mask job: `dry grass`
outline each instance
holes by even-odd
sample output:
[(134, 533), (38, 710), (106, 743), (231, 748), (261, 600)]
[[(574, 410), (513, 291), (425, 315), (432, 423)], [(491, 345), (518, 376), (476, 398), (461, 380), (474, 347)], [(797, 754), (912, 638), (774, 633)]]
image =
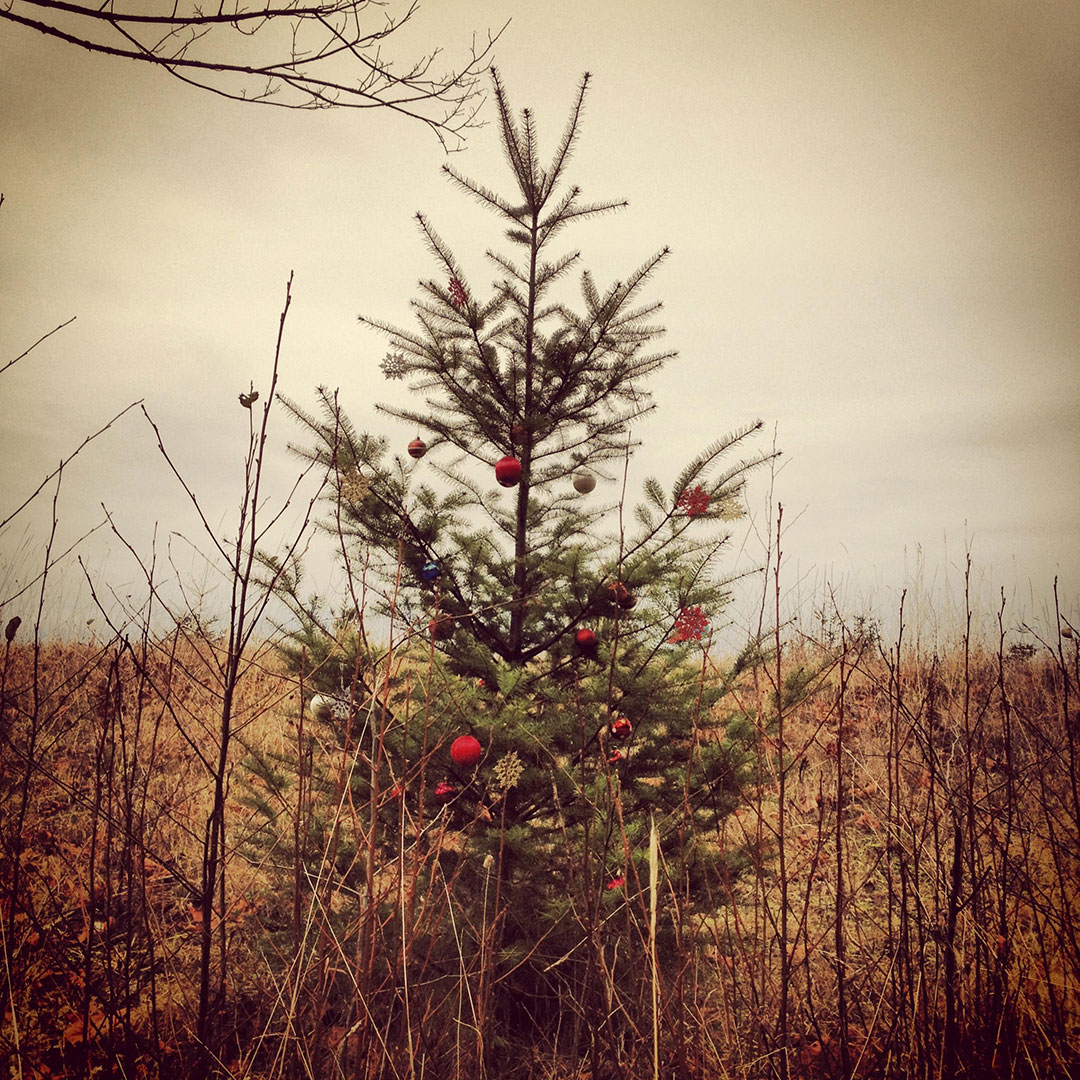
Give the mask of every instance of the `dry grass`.
[[(749, 863), (745, 871), (709, 881), (710, 914), (691, 920), (675, 891), (660, 899), (661, 963), (657, 1057), (649, 1031), (625, 1027), (610, 1050), (621, 1076), (958, 1076), (1065, 1076), (1080, 1062), (1080, 803), (1077, 791), (1077, 654), (1073, 641), (1029, 655), (958, 646), (947, 655), (924, 655), (864, 639), (855, 644), (802, 642), (741, 677), (714, 719), (716, 725), (754, 722), (761, 736), (758, 781), (712, 842)], [(221, 700), (220, 646), (177, 634), (142, 644), (11, 646), (3, 658), (2, 848), (3, 1012), (0, 1052), (11, 1076), (180, 1075), (195, 1061), (203, 844), (213, 785), (204, 758), (214, 751)], [(283, 847), (254, 860), (248, 838), (263, 820), (244, 797), (244, 756), (238, 752), (229, 777), (223, 941), (228, 963), (219, 1072), (231, 1076), (420, 1076), (422, 1063), (454, 1077), (480, 1076), (514, 1034), (492, 1029), (483, 1012), (499, 958), (459, 944), (488, 940), (474, 903), (455, 898), (453, 873), (469, 828), (448, 815), (417, 822), (401, 799), (401, 858), (372, 869), (372, 896), (359, 899), (330, 849), (346, 824), (362, 838), (371, 808), (351, 802), (346, 776), (365, 762), (363, 748), (325, 748), (338, 798), (329, 819), (317, 821), (315, 781), (286, 788), (279, 809), (284, 835), (319, 824), (321, 848), (303, 866)], [(307, 744), (300, 691), (266, 653), (249, 657), (234, 706), (234, 734), (245, 754), (295, 754)], [(552, 1078), (585, 1075), (559, 1053), (555, 1032), (500, 1074)], [(651, 972), (622, 968), (613, 960), (605, 975), (611, 1000), (651, 1002)], [(458, 968), (445, 968), (433, 943), (448, 934), (459, 943)], [(643, 934), (630, 905), (610, 947), (615, 958), (621, 934)], [(777, 725), (776, 671), (784, 683), (782, 736)], [(356, 1007), (348, 1016), (335, 1006), (352, 986)], [(420, 894), (419, 881), (443, 885)]]
[[(1019, 660), (958, 649), (948, 656), (884, 655), (875, 647), (849, 653), (842, 667), (833, 651), (804, 643), (787, 657), (792, 665), (819, 673), (788, 713), (783, 751), (788, 782), (781, 807), (777, 774), (767, 776), (755, 805), (735, 814), (730, 830), (770, 852), (757, 874), (735, 885), (716, 925), (716, 950), (723, 973), (725, 1029), (740, 1049), (739, 1033), (756, 1029), (764, 1035), (739, 1057), (769, 1054), (785, 952), (792, 1068), (804, 1075), (1062, 1074), (1077, 1063), (1080, 1008), (1075, 930), (1080, 912), (1074, 755), (1075, 673), (1050, 654)], [(781, 811), (786, 874), (777, 874)], [(786, 939), (778, 931), (784, 905), (788, 910)]]

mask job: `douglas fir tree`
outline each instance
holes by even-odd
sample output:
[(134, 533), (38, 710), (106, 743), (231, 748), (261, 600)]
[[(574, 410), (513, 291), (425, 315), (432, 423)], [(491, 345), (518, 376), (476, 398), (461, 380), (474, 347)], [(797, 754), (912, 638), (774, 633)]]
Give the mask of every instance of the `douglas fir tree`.
[[(416, 326), (406, 330), (361, 317), (390, 339), (382, 369), (387, 378), (409, 380), (416, 407), (382, 409), (405, 423), (399, 452), (353, 428), (334, 393), (320, 389), (321, 415), (287, 403), (316, 443), (307, 453), (329, 464), (337, 481), (327, 527), (340, 538), (351, 590), (330, 625), (293, 593), (305, 625), (290, 655), (316, 698), (306, 721), (315, 749), (300, 758), (300, 801), (289, 804), (302, 828), (267, 825), (260, 835), (291, 866), (307, 861), (293, 899), (336, 920), (333, 939), (354, 942), (354, 972), (324, 1004), (341, 1029), (397, 1031), (358, 1041), (350, 1054), (389, 1053), (387, 1039), (407, 1039), (412, 1054), (469, 1053), (473, 1076), (498, 1066), (502, 1075), (530, 1075), (525, 1045), (600, 1060), (620, 1057), (622, 1042), (651, 1029), (652, 955), (658, 956), (661, 1025), (681, 1030), (677, 965), (665, 960), (691, 944), (695, 914), (720, 904), (718, 881), (734, 868), (717, 841), (719, 825), (736, 804), (751, 749), (751, 725), (714, 721), (725, 677), (703, 663), (702, 648), (727, 596), (714, 568), (749, 470), (767, 455), (728, 460), (760, 423), (728, 436), (693, 458), (667, 488), (650, 478), (640, 504), (624, 513), (622, 490), (633, 422), (652, 407), (645, 380), (673, 354), (653, 351), (658, 304), (642, 296), (666, 249), (606, 289), (578, 270), (579, 254), (556, 248), (564, 230), (623, 204), (587, 201), (563, 180), (578, 132), (589, 77), (582, 79), (565, 133), (545, 168), (530, 111), (514, 117), (498, 76), (493, 77), (499, 129), (514, 188), (506, 197), (444, 166), (450, 181), (505, 224), (508, 250), (486, 253), (497, 280), (481, 285), (479, 264), (454, 255), (422, 214), (417, 221), (437, 269), (414, 303)], [(296, 775), (265, 757), (253, 763), (252, 799), (270, 819)], [(650, 947), (648, 853), (652, 828), (659, 840), (661, 917)], [(364, 614), (379, 609), (382, 647), (369, 643)], [(579, 300), (564, 285), (579, 276)]]

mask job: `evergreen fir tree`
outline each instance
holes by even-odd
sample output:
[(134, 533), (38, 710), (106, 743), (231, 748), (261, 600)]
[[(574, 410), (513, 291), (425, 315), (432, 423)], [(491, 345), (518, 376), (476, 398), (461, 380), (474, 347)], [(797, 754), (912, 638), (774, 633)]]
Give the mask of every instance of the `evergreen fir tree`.
[[(307, 813), (307, 853), (334, 852), (339, 879), (374, 908), (381, 868), (397, 866), (399, 889), (382, 892), (379, 910), (344, 912), (336, 933), (355, 933), (393, 958), (402, 947), (429, 972), (473, 971), (480, 1066), (526, 1069), (514, 1032), (598, 1062), (646, 1022), (645, 862), (651, 821), (659, 831), (665, 874), (664, 897), (678, 896), (681, 925), (661, 920), (668, 938), (690, 935), (692, 914), (716, 908), (719, 861), (718, 828), (736, 805), (753, 749), (753, 725), (717, 724), (712, 709), (725, 690), (724, 676), (703, 670), (701, 650), (729, 594), (716, 569), (749, 472), (769, 455), (736, 456), (761, 423), (740, 429), (694, 456), (667, 488), (650, 478), (639, 504), (626, 514), (620, 490), (635, 421), (653, 407), (645, 382), (674, 354), (657, 350), (659, 304), (644, 295), (667, 250), (654, 254), (624, 279), (602, 289), (557, 242), (566, 228), (622, 207), (620, 202), (588, 202), (564, 178), (578, 134), (589, 78), (582, 79), (564, 134), (547, 166), (542, 164), (533, 114), (514, 115), (498, 75), (493, 76), (499, 131), (515, 190), (505, 197), (444, 165), (449, 180), (505, 224), (508, 253), (487, 252), (498, 279), (485, 290), (422, 214), (417, 222), (438, 270), (421, 287), (411, 330), (361, 317), (390, 339), (382, 369), (388, 378), (408, 380), (418, 399), (415, 408), (379, 407), (419, 434), (407, 454), (392, 454), (386, 441), (356, 431), (333, 392), (320, 388), (318, 414), (286, 402), (315, 444), (304, 452), (330, 464), (337, 481), (328, 528), (341, 538), (352, 583), (334, 624), (321, 624), (293, 582), (293, 604), (306, 623), (291, 657), (312, 688), (337, 699), (339, 708), (309, 722), (324, 752), (307, 783), (311, 802), (348, 799), (359, 810), (354, 834), (338, 814), (337, 841), (325, 835), (326, 814)], [(418, 897), (442, 892), (456, 905), (456, 916), (403, 947), (404, 925), (416, 926)], [(457, 838), (429, 859), (416, 853), (409, 898), (401, 888), (406, 834), (416, 841), (436, 826)], [(286, 763), (253, 762), (257, 809), (270, 821), (266, 792), (285, 787)], [(391, 659), (367, 644), (364, 615), (374, 592), (389, 629)], [(280, 822), (259, 834), (290, 863), (296, 852)], [(451, 754), (452, 739), (475, 736), (481, 759)], [(571, 303), (563, 283), (578, 274), (581, 299)]]

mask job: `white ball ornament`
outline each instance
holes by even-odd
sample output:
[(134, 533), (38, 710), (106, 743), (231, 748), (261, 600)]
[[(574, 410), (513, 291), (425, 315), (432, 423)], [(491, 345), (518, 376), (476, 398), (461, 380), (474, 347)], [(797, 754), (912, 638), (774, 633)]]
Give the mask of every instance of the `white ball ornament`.
[(333, 717), (333, 704), (330, 699), (322, 695), (316, 695), (311, 699), (309, 708), (312, 715), (317, 719), (324, 722), (330, 721)]
[(596, 485), (596, 477), (590, 472), (585, 470), (581, 470), (573, 474), (573, 485), (576, 491), (581, 494), (587, 494), (593, 491)]

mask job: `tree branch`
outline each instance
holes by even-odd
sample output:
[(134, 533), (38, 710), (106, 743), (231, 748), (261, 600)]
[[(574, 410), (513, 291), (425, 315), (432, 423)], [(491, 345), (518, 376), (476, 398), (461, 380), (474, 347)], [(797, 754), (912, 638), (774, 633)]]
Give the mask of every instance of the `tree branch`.
[[(399, 67), (383, 56), (383, 43), (412, 19), (419, 6), (414, 1), (397, 17), (386, 15), (383, 25), (370, 29), (360, 26), (370, 0), (329, 0), (325, 3), (302, 3), (298, 0), (260, 4), (248, 10), (220, 5), (215, 13), (203, 13), (197, 5), (173, 5), (161, 14), (120, 7), (109, 1), (95, 8), (65, 0), (11, 0), (0, 8), (0, 18), (95, 53), (159, 66), (180, 80), (232, 100), (296, 109), (343, 108), (386, 108), (427, 125), (445, 147), (462, 144), (465, 132), (477, 125), (476, 117), (485, 97), (479, 83), (491, 51), (510, 21), (478, 43), (474, 34), (467, 59), (438, 76), (429, 74), (442, 49), (435, 49)], [(152, 31), (152, 41), (142, 41), (138, 30)]]

